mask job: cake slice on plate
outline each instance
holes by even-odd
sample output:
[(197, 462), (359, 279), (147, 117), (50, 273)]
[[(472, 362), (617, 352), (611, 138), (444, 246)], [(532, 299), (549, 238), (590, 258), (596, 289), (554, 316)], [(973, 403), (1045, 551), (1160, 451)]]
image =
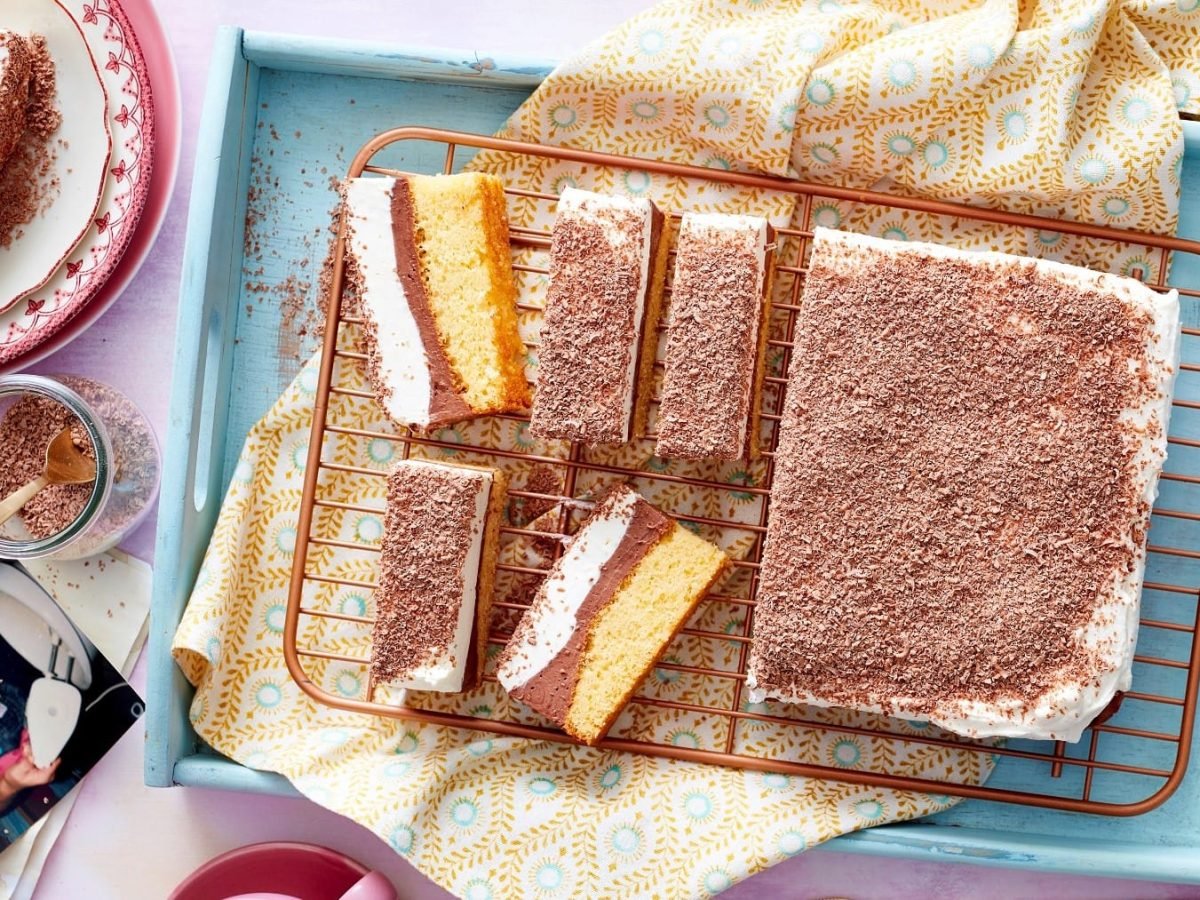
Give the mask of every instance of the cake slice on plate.
[(748, 669), (751, 697), (847, 707), (926, 721), (970, 737), (1000, 736), (1077, 741), (1082, 731), (1130, 682), (1150, 514), (1164, 460), (1172, 384), (1178, 364), (1179, 308), (1176, 292), (1159, 293), (1133, 280), (1041, 260), (884, 240), (817, 229), (799, 319), (779, 442)]
[(502, 183), (496, 176), (471, 173), (447, 176), (358, 177), (344, 184), (348, 252), (356, 261), (368, 375), (382, 407), (398, 424), (421, 428), (435, 428), (479, 416), (527, 410), (530, 397), (524, 373), (524, 348), (517, 329), (516, 296)]
[(682, 219), (677, 247), (661, 400), (658, 415), (656, 455), (665, 458), (734, 460), (758, 455), (765, 344), (770, 314), (769, 292), (770, 228), (765, 218), (742, 215), (686, 213)]
[(17, 146), (25, 130), (27, 105), (30, 99), (30, 85), (32, 74), (32, 50), (27, 39), (10, 31), (0, 29), (0, 168), (1, 170)]
[(506, 477), (495, 469), (412, 459), (398, 462), (388, 476), (386, 513), (371, 662), (373, 694), (384, 702), (399, 702), (407, 689), (452, 692), (477, 688), (482, 676), (501, 523), (506, 500)]
[(550, 281), (542, 330), (530, 432), (537, 437), (605, 444), (620, 444), (644, 430), (657, 343), (656, 328), (661, 308), (668, 244), (663, 233), (664, 216), (650, 200), (608, 196), (568, 188), (560, 196), (551, 238)]
[(500, 683), (514, 698), (538, 712), (581, 741), (592, 745), (600, 740), (677, 631), (729, 564), (723, 551), (689, 531), (626, 485), (617, 485), (599, 501), (547, 575), (500, 657), (497, 673)]

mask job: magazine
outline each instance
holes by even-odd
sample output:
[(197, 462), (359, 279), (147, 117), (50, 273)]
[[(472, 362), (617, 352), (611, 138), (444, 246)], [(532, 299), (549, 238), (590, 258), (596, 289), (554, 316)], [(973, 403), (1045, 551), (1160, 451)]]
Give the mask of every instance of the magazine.
[(7, 847), (66, 796), (145, 711), (142, 699), (42, 587), (18, 564), (0, 560), (0, 851)]

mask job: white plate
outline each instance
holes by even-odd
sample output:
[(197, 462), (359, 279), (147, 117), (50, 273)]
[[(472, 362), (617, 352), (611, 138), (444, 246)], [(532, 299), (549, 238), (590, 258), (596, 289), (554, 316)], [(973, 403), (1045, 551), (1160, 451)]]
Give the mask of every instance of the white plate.
[(56, 66), (56, 102), (64, 121), (52, 138), (58, 152), (53, 173), (59, 180), (61, 189), (45, 211), (24, 227), (22, 236), (0, 251), (0, 313), (45, 284), (88, 231), (103, 194), (112, 148), (105, 89), (99, 71), (77, 23), (56, 0), (5, 0), (1, 26), (22, 35), (43, 34)]

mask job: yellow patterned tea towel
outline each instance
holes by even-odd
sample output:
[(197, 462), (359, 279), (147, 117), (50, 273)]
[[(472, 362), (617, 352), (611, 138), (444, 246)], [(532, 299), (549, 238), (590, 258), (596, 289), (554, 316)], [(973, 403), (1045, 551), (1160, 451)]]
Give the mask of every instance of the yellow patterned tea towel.
[[(714, 168), (788, 175), (815, 182), (937, 198), (1157, 233), (1175, 233), (1183, 148), (1180, 113), (1200, 114), (1200, 0), (893, 0), (889, 2), (666, 0), (592, 44), (548, 78), (499, 133), (504, 137), (660, 159)], [(569, 185), (652, 197), (669, 207), (757, 212), (771, 215), (776, 225), (840, 227), (902, 240), (917, 239), (1052, 258), (1135, 276), (1154, 277), (1161, 260), (1142, 246), (1116, 247), (1061, 235), (942, 220), (917, 213), (816, 199), (806, 218), (793, 199), (746, 189), (701, 189), (669, 178), (484, 152), (471, 165), (554, 193)]]
[[(792, 3), (674, 0), (634, 18), (557, 70), (512, 118), (504, 134), (536, 141), (946, 197), (1164, 232), (1174, 229), (1182, 143), (1176, 108), (1199, 108), (1200, 4), (1155, 2), (990, 2)], [(249, 435), (176, 641), (176, 659), (197, 689), (191, 712), (197, 734), (243, 765), (284, 773), (307, 796), (368, 826), (439, 884), (470, 898), (706, 896), (817, 843), (859, 827), (922, 816), (952, 804), (951, 798), (748, 772), (364, 717), (313, 704), (293, 683), (282, 660), (281, 634), (316, 379), (313, 361)], [(622, 171), (480, 153), (471, 164), (536, 190), (557, 191), (570, 184), (656, 199), (669, 208), (759, 211), (779, 225), (815, 223), (1040, 254), (1153, 276), (1158, 260), (1136, 246), (1113, 250), (1059, 237), (993, 228), (950, 229), (942, 220), (820, 201), (798, 209), (790, 196), (700, 185)], [(858, 736), (838, 728), (870, 724), (871, 717), (843, 711), (806, 712), (832, 728), (786, 728), (749, 719), (733, 736), (737, 752), (980, 784), (992, 770), (990, 757), (928, 744)], [(701, 517), (758, 522), (762, 468), (659, 461), (645, 441), (614, 449), (589, 448), (590, 460), (726, 482), (745, 491), (704, 491), (667, 481), (646, 483), (649, 498), (674, 511)], [(322, 496), (368, 510), (322, 507), (317, 520), (321, 533), (364, 548), (379, 546), (383, 480), (347, 471), (322, 473)], [(351, 619), (373, 614), (370, 590), (312, 584), (304, 604), (351, 616), (347, 621), (304, 619), (300, 644), (364, 658), (370, 633)], [(617, 722), (618, 734), (724, 750), (727, 720), (635, 704)], [(704, 605), (693, 625), (732, 635), (729, 642), (680, 639), (666, 661), (687, 667), (737, 668), (745, 607), (719, 602)], [(486, 419), (438, 433), (445, 443), (482, 443), (536, 454), (546, 452), (516, 422)], [(658, 668), (644, 689), (653, 696), (694, 704), (730, 703), (729, 690), (676, 669)], [(427, 706), (537, 722), (492, 684), (466, 696), (422, 698)], [(325, 458), (356, 468), (384, 471), (397, 451), (393, 442), (329, 437)], [(313, 567), (368, 583), (375, 578), (374, 555), (323, 545), (311, 549)], [(309, 659), (311, 677), (332, 694), (363, 696), (363, 667)], [(349, 429), (389, 430), (372, 402), (338, 394), (330, 416)], [(518, 199), (509, 210), (515, 225), (545, 225), (546, 207)], [(505, 464), (516, 486), (532, 485), (545, 473), (517, 458)], [(753, 537), (729, 530), (705, 534), (744, 556)], [(522, 299), (539, 306), (545, 278), (525, 274)], [(500, 585), (504, 596), (518, 599), (529, 586), (513, 576)], [(340, 379), (362, 389), (361, 374), (338, 363)], [(540, 512), (515, 505), (509, 512), (524, 526)], [(520, 324), (535, 336), (540, 314), (527, 309)], [(928, 736), (928, 726), (900, 723), (901, 732)], [(776, 351), (769, 362), (778, 375), (787, 361)], [(433, 452), (471, 461), (484, 460), (451, 450)]]

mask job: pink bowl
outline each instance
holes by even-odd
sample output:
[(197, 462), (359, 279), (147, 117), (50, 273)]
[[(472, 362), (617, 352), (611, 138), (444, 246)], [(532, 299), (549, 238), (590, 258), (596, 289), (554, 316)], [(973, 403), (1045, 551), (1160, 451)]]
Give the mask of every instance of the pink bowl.
[(275, 894), (307, 900), (336, 900), (369, 873), (368, 869), (352, 859), (328, 848), (293, 842), (270, 842), (239, 848), (217, 857), (199, 868), (173, 891), (168, 900), (222, 900), (244, 894)]

